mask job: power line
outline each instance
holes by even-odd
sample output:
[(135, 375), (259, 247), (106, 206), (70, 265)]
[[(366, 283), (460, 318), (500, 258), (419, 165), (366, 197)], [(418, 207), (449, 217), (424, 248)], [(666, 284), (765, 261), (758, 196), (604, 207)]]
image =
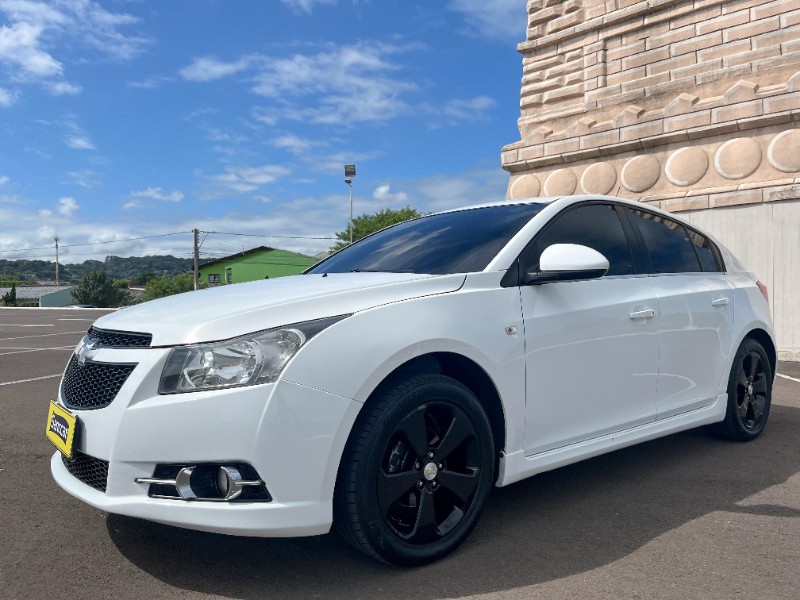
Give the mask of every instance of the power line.
[(248, 237), (265, 238), (295, 239), (327, 240), (334, 240), (338, 238), (334, 237), (304, 236), (292, 236), (276, 235), (235, 233), (214, 231), (204, 232), (205, 233), (223, 235), (228, 235)]
[[(65, 248), (99, 245), (141, 240), (146, 239), (158, 238), (176, 235), (181, 235), (190, 233), (192, 232), (174, 232), (172, 233), (161, 234), (122, 239), (93, 242), (74, 244), (60, 244), (59, 248)], [(42, 247), (38, 247), (0, 250), (0, 253), (7, 253), (28, 251), (35, 250), (50, 250), (52, 246), (44, 246)]]

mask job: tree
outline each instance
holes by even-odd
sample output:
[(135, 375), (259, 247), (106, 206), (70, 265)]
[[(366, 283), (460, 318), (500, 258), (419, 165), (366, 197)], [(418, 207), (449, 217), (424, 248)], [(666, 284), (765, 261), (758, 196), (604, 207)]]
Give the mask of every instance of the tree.
[(17, 306), (16, 289), (16, 284), (17, 283), (13, 282), (10, 291), (2, 295), (2, 300), (5, 306)]
[(72, 291), (73, 302), (77, 304), (91, 304), (100, 307), (118, 307), (130, 301), (130, 296), (126, 290), (115, 287), (112, 281), (108, 277), (105, 271), (98, 271), (94, 270), (85, 274), (78, 285)]
[(145, 287), (145, 293), (138, 299), (142, 302), (194, 290), (194, 279), (193, 274), (181, 274), (174, 277), (156, 277), (149, 279)]
[[(353, 219), (353, 242), (357, 241), (375, 232), (390, 226), (404, 221), (422, 216), (417, 210), (407, 206), (399, 210), (385, 209), (371, 215), (364, 214)], [(330, 252), (335, 252), (349, 245), (350, 235), (349, 228), (335, 234), (338, 241), (330, 248)]]

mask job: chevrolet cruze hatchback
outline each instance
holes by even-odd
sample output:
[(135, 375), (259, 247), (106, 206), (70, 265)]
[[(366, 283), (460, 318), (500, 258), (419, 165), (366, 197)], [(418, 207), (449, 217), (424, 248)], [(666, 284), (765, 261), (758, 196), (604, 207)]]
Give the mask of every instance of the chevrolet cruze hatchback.
[(93, 325), (68, 362), (57, 400), (50, 405), (46, 434), (58, 449), (50, 462), (54, 478), (67, 492), (102, 510), (200, 530), (250, 536), (299, 536), (327, 533), (333, 524), (353, 546), (378, 559), (400, 565), (422, 564), (454, 551), (474, 527), (491, 489), (602, 453), (704, 424), (723, 437), (745, 441), (759, 436), (768, 419), (776, 355), (766, 289), (718, 242), (680, 219), (642, 204), (605, 197), (580, 196), (492, 204), (433, 214), (388, 228), (348, 247), (298, 276), (219, 287), (153, 301), (102, 317)]

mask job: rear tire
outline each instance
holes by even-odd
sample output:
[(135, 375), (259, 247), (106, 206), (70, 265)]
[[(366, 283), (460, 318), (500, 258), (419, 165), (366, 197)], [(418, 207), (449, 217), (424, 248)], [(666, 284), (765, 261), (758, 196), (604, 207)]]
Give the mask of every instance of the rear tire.
[(368, 403), (358, 420), (345, 450), (339, 471), (334, 502), (334, 521), (342, 536), (358, 549), (383, 562), (401, 566), (414, 566), (434, 561), (452, 552), (468, 535), (476, 523), (494, 479), (494, 446), (489, 421), (479, 401), (471, 391), (459, 382), (443, 375), (425, 373), (393, 384)]
[(746, 338), (740, 347), (734, 359), (728, 383), (728, 400), (725, 420), (708, 427), (711, 432), (721, 437), (736, 441), (749, 441), (758, 437), (766, 425), (770, 410), (773, 378), (772, 369), (766, 352), (761, 344), (753, 338)]

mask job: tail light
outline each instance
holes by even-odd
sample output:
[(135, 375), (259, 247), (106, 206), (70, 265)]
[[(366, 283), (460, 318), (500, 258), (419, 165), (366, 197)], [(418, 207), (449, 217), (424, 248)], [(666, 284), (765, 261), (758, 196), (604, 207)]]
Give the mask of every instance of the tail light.
[(767, 302), (769, 302), (768, 290), (766, 285), (759, 280), (756, 284)]

